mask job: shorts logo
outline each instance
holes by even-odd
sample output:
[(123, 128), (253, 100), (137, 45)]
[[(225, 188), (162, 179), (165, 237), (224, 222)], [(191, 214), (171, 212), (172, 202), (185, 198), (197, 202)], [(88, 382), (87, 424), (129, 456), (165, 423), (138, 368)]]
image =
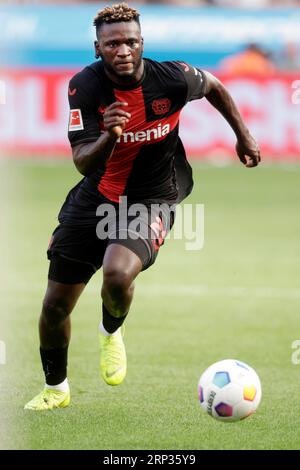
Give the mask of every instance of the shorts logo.
[(161, 99), (157, 99), (152, 102), (152, 106), (153, 112), (157, 115), (161, 115), (166, 113), (170, 111), (171, 105), (171, 101), (167, 98), (163, 98)]
[(164, 244), (164, 240), (167, 234), (166, 230), (164, 230), (163, 222), (161, 218), (160, 217), (156, 217), (156, 221), (151, 224), (150, 226), (155, 235), (156, 239), (151, 239), (152, 244), (156, 252), (157, 251), (159, 250), (160, 246)]
[(71, 111), (70, 109), (69, 128), (69, 132), (74, 131), (82, 130), (84, 129), (81, 111), (80, 109), (72, 109)]

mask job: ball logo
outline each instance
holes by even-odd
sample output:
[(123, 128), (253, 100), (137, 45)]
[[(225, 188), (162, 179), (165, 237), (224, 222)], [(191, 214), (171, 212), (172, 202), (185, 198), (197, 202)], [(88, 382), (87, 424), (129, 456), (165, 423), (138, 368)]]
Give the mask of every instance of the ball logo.
[(152, 102), (152, 106), (153, 112), (157, 115), (161, 115), (166, 113), (170, 111), (171, 105), (171, 101), (167, 98), (163, 98), (161, 99), (157, 99)]
[(211, 415), (212, 415), (212, 408), (215, 396), (216, 396), (216, 392), (212, 391), (211, 391), (208, 398), (207, 403), (207, 413)]

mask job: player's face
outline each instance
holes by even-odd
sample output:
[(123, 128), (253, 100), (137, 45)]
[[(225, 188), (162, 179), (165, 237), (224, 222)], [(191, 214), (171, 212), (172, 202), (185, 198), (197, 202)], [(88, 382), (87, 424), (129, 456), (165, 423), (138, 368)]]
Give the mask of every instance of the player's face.
[(141, 78), (143, 71), (142, 55), (143, 51), (143, 39), (142, 39), (139, 25), (134, 21), (128, 22), (121, 22), (106, 24), (102, 25), (98, 34), (98, 41), (95, 42), (96, 53), (101, 57), (107, 73), (112, 80), (123, 83), (136, 81)]

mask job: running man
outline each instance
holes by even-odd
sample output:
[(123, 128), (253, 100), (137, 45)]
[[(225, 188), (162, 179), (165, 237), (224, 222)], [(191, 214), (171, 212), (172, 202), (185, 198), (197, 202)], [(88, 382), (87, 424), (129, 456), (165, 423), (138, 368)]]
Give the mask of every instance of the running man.
[[(148, 268), (154, 263), (165, 236), (174, 221), (174, 205), (179, 203), (191, 192), (193, 185), (191, 169), (186, 159), (184, 148), (178, 135), (179, 117), (182, 108), (190, 101), (205, 97), (226, 119), (237, 137), (236, 151), (239, 158), (247, 168), (256, 167), (260, 160), (259, 148), (242, 119), (232, 98), (222, 84), (211, 74), (182, 62), (159, 62), (142, 58), (144, 45), (137, 11), (123, 3), (107, 7), (98, 13), (94, 21), (96, 29), (95, 54), (101, 60), (89, 65), (71, 79), (69, 89), (70, 117), (68, 134), (76, 168), (84, 177), (69, 193), (59, 213), (59, 225), (55, 230), (48, 250), (49, 266), (48, 283), (39, 324), (41, 360), (45, 376), (45, 387), (24, 408), (32, 410), (44, 410), (69, 406), (70, 392), (67, 376), (67, 355), (70, 338), (70, 315), (79, 297), (93, 274), (102, 267), (103, 272), (102, 297), (102, 321), (99, 327), (101, 376), (108, 385), (120, 385), (126, 374), (126, 355), (121, 327), (129, 311), (133, 297), (134, 281), (140, 272)], [(132, 230), (130, 210), (137, 203), (144, 208), (138, 218), (139, 229)], [(127, 215), (120, 209), (125, 197), (128, 208)], [(152, 210), (160, 204), (164, 209)], [(107, 217), (106, 208), (111, 215)]]

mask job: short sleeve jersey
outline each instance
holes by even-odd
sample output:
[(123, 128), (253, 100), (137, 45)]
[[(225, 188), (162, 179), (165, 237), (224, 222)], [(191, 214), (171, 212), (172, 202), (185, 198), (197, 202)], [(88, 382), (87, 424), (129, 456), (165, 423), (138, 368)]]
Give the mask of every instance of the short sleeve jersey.
[(184, 62), (158, 62), (144, 58), (144, 73), (140, 81), (130, 86), (121, 86), (109, 81), (102, 62), (96, 62), (85, 68), (71, 79), (69, 86), (69, 96), (70, 112), (68, 138), (72, 147), (77, 145), (96, 141), (104, 131), (103, 117), (106, 107), (116, 101), (128, 102), (126, 110), (131, 114), (131, 118), (118, 141), (111, 157), (106, 164), (101, 162), (97, 171), (83, 179), (69, 194), (60, 214), (60, 220), (67, 223), (76, 220), (86, 223), (101, 201), (106, 200), (118, 204), (120, 196), (127, 196), (128, 203), (143, 202), (167, 203), (171, 204), (179, 202), (190, 193), (193, 185), (191, 169), (186, 159), (185, 152), (178, 134), (180, 112), (187, 102), (202, 98), (205, 93), (206, 81), (204, 72)]

